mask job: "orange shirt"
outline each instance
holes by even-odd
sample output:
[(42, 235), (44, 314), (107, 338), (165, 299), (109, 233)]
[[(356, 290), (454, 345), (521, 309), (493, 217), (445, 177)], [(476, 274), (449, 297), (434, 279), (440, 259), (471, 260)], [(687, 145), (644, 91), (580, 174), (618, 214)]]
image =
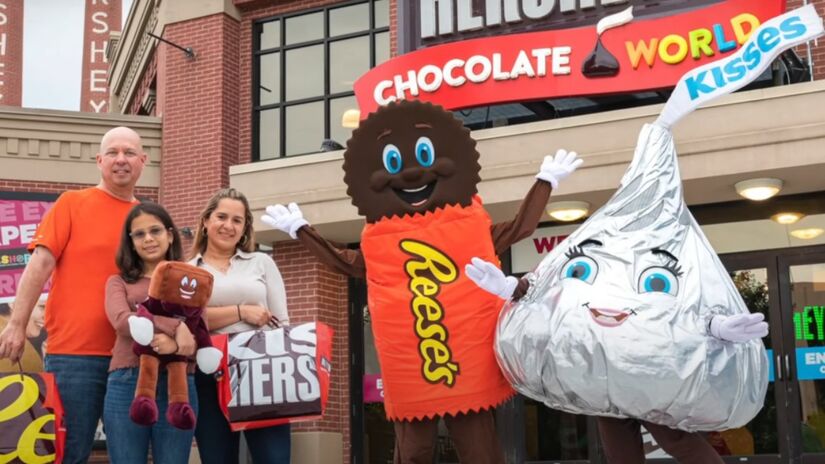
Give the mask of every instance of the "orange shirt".
[(32, 242), (28, 245), (31, 252), (36, 246), (44, 246), (54, 255), (56, 262), (45, 312), (45, 325), (48, 335), (48, 354), (95, 355), (110, 356), (115, 339), (115, 332), (107, 318), (104, 307), (105, 284), (109, 276), (118, 273), (115, 260), (124, 221), (134, 203), (118, 199), (97, 188), (88, 188), (82, 190), (64, 192), (43, 219)]
[(502, 300), (478, 288), (464, 273), (464, 267), (473, 256), (497, 263), (491, 235), (491, 222), (478, 197), (468, 207), (451, 206), (421, 215), (389, 218), (364, 226), (361, 245), (367, 268), (368, 302), (382, 375), (387, 416), (392, 420), (413, 419), (480, 410), (496, 406), (511, 396), (513, 391), (499, 369), (493, 349), (495, 328)]

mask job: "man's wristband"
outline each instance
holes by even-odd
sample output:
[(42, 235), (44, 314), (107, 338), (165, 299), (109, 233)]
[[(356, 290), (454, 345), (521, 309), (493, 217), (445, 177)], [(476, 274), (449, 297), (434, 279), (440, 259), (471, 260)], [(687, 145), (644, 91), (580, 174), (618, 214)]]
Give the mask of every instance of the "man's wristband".
[(239, 304), (236, 305), (237, 311), (237, 313), (239, 321), (240, 323), (242, 320), (240, 306)]

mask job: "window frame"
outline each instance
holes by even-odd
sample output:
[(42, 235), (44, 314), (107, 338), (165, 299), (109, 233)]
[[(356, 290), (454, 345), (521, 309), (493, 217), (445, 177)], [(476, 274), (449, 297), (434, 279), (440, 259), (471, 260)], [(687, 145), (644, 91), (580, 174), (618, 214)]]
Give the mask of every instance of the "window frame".
[[(389, 0), (387, 0), (388, 11), (387, 26), (376, 28), (375, 4), (382, 0), (353, 0), (257, 19), (252, 23), (252, 107), (251, 116), (252, 138), (252, 162), (319, 153), (318, 150), (303, 153), (287, 154), (286, 127), (287, 123), (286, 112), (289, 107), (310, 103), (323, 102), (324, 120), (323, 139), (318, 142), (319, 146), (324, 139), (330, 139), (332, 133), (330, 109), (332, 100), (345, 97), (354, 97), (354, 91), (330, 93), (331, 84), (330, 49), (332, 43), (355, 38), (369, 37), (369, 68), (374, 68), (376, 64), (376, 36), (385, 33), (390, 34)], [(292, 100), (287, 100), (286, 89), (286, 78), (288, 71), (286, 64), (286, 56), (288, 51), (319, 45), (323, 46), (324, 60), (324, 91), (323, 95)], [(361, 31), (330, 37), (330, 11), (360, 4), (369, 4), (369, 28)], [(286, 21), (291, 18), (318, 13), (323, 13), (323, 38), (286, 45)], [(260, 64), (261, 56), (279, 53), (278, 62), (280, 67), (279, 82), (279, 101), (275, 103), (260, 105)], [(271, 158), (261, 159), (260, 128), (260, 115), (263, 111), (279, 109), (279, 126), (278, 155)], [(279, 46), (261, 50), (261, 35), (264, 24), (279, 21)]]

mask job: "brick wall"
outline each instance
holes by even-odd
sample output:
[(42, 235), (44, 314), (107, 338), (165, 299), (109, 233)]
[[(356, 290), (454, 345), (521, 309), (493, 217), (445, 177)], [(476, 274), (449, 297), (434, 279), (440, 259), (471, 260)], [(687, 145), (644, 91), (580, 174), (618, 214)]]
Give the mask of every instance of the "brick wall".
[[(40, 182), (0, 179), (0, 191), (13, 192), (50, 193), (59, 194), (68, 190), (77, 190), (93, 186), (92, 185), (71, 183), (62, 183)], [(158, 189), (153, 187), (137, 187), (135, 194), (138, 198), (151, 200), (157, 202), (158, 200)]]
[(166, 26), (163, 36), (170, 41), (192, 47), (196, 54), (196, 59), (189, 59), (179, 50), (162, 44), (157, 47), (158, 61), (158, 86), (164, 88), (161, 105), (163, 109), (163, 161), (161, 169), (161, 202), (167, 207), (178, 225), (194, 227), (198, 214), (212, 194), (229, 183), (228, 168), (238, 162), (238, 22), (226, 15), (218, 14)]
[[(131, 102), (124, 106), (128, 108), (127, 114), (141, 114), (140, 111), (147, 93), (153, 90), (153, 86), (157, 73), (158, 63), (156, 49), (152, 49), (151, 53), (151, 57), (140, 79), (140, 81), (133, 95)], [(154, 116), (160, 114), (156, 104), (147, 115)]]
[[(814, 78), (817, 80), (825, 79), (825, 39), (820, 38), (817, 44), (811, 44), (811, 57), (814, 64), (813, 70)], [(787, 4), (789, 10), (799, 7), (806, 3), (813, 3), (820, 17), (825, 17), (825, 0), (812, 0), (808, 1), (800, 0), (788, 0)], [(797, 47), (797, 53), (803, 60), (807, 61), (808, 57), (808, 46)]]
[(291, 323), (297, 323), (318, 320), (330, 325), (334, 331), (332, 366), (333, 367), (328, 406), (324, 420), (299, 424), (293, 428), (297, 431), (322, 431), (343, 433), (345, 448), (344, 463), (349, 462), (349, 406), (350, 402), (349, 381), (349, 356), (347, 303), (348, 299), (346, 278), (321, 264), (298, 243), (290, 241), (276, 244), (273, 251), (274, 258), (284, 278)]

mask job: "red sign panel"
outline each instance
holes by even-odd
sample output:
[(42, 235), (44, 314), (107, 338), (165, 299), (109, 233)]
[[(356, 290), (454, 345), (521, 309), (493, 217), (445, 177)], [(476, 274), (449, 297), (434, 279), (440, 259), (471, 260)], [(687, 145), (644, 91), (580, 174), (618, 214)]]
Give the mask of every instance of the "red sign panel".
[(724, 57), (738, 49), (761, 23), (784, 12), (785, 0), (732, 0), (673, 16), (633, 21), (625, 25), (605, 30), (599, 35), (596, 27), (517, 34), (449, 43), (412, 52), (387, 61), (359, 78), (354, 87), (362, 118), (381, 106), (397, 99), (416, 99), (433, 102), (452, 110), (484, 105), (562, 97), (619, 93), (671, 87), (689, 70)]

